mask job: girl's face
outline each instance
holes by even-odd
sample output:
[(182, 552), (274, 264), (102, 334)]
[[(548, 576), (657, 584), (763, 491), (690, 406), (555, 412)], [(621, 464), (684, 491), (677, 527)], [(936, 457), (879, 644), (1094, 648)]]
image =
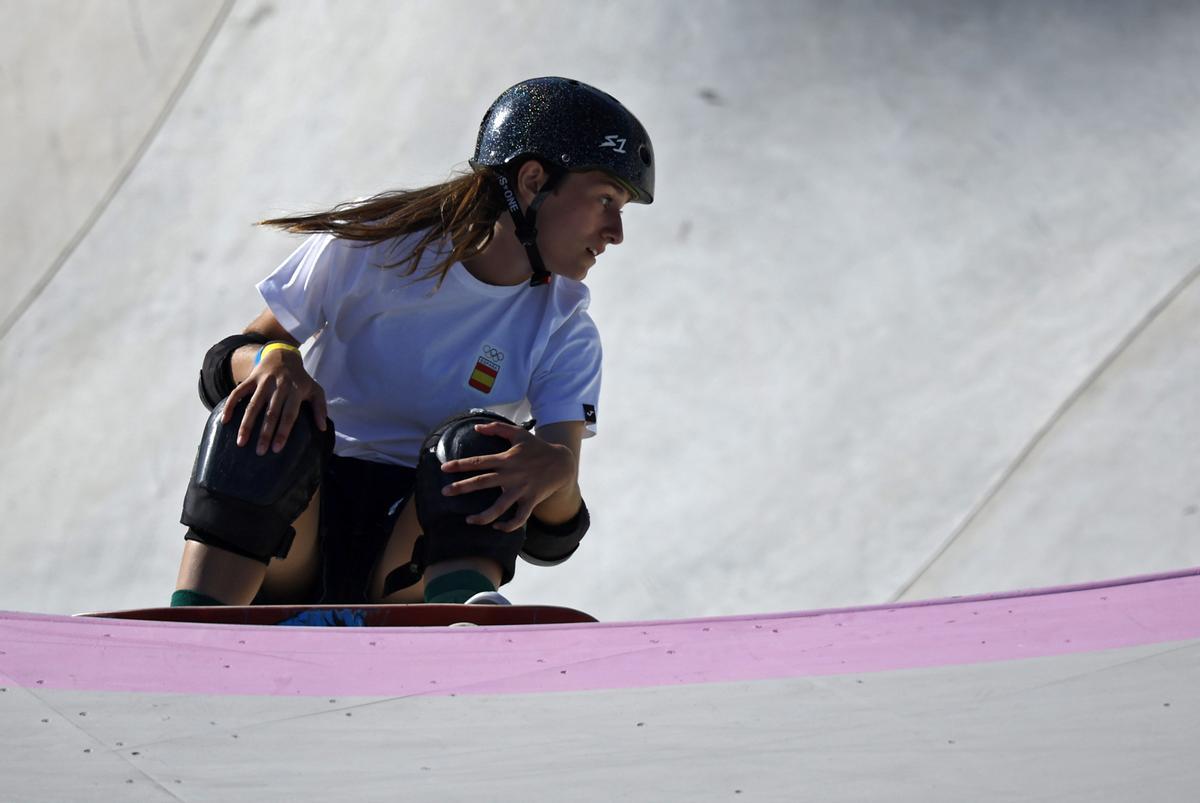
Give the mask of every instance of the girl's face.
[(559, 186), (542, 204), (537, 216), (538, 245), (547, 269), (555, 274), (582, 281), (605, 248), (621, 243), (623, 239), (621, 209), (629, 200), (629, 193), (601, 170), (583, 173), (568, 173)]

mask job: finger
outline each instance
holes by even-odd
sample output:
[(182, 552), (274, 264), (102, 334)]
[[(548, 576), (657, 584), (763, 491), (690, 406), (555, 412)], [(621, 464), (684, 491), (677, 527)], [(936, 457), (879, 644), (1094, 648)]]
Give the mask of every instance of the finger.
[(221, 423), (226, 425), (231, 421), (234, 410), (238, 402), (255, 388), (255, 384), (243, 382), (232, 390), (227, 398), (222, 412)]
[(476, 456), (447, 461), (441, 465), (442, 471), (450, 473), (468, 471), (485, 471), (503, 466), (505, 451), (497, 454)]
[(255, 389), (245, 410), (238, 430), (237, 445), (244, 446), (248, 444), (254, 425), (258, 418), (258, 413), (264, 404), (263, 397), (268, 392), (263, 385), (259, 385)]
[(277, 388), (270, 398), (263, 420), (256, 451), (258, 455), (265, 455), (270, 445), (276, 429), (286, 398), (281, 390)]
[(474, 425), (475, 431), (483, 434), (500, 436), (514, 443), (520, 440), (525, 436), (531, 435), (527, 430), (517, 426), (497, 421)]
[(328, 415), (326, 399), (323, 390), (319, 386), (315, 386), (315, 390), (311, 398), (311, 402), (314, 418), (319, 430), (324, 432), (327, 428), (327, 423)]
[(466, 522), (470, 524), (485, 525), (492, 523), (497, 519), (517, 501), (516, 495), (511, 493), (503, 493), (493, 505), (480, 513), (467, 517)]
[(513, 516), (508, 520), (494, 524), (494, 528), (498, 529), (505, 532), (514, 532), (524, 526), (532, 513), (533, 504), (529, 503), (523, 502), (517, 508)]
[(501, 487), (501, 481), (499, 475), (492, 473), (475, 476), (455, 482), (444, 487), (442, 493), (447, 496), (461, 495), (491, 488)]
[(292, 394), (284, 404), (272, 447), (273, 451), (277, 453), (281, 451), (286, 443), (295, 422), (299, 415), (301, 400), (297, 394)]

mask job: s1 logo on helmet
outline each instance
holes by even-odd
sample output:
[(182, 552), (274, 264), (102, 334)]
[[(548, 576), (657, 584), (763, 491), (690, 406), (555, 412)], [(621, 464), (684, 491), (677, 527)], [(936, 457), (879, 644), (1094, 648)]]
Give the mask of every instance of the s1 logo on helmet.
[(626, 153), (625, 148), (626, 138), (622, 138), (615, 134), (610, 134), (605, 137), (605, 141), (599, 145), (600, 148), (611, 147), (614, 153), (622, 154)]

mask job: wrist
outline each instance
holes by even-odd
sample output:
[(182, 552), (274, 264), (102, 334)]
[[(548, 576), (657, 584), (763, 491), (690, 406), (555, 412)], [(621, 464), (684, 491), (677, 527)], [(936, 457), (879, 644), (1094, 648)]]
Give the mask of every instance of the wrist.
[(261, 346), (254, 358), (254, 365), (258, 365), (267, 355), (273, 351), (283, 350), (292, 352), (299, 356), (301, 350), (293, 344), (281, 341), (273, 341)]
[(582, 499), (578, 483), (578, 458), (576, 452), (566, 444), (542, 440), (543, 443), (551, 448), (558, 458), (557, 465), (549, 471), (556, 481), (553, 491), (533, 508), (532, 514), (540, 521), (547, 524), (560, 524), (568, 521), (578, 512)]

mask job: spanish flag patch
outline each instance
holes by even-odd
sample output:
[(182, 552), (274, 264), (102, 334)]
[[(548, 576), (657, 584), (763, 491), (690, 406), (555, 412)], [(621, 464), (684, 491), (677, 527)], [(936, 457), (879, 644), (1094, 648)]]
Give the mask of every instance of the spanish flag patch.
[(505, 356), (503, 351), (490, 343), (484, 343), (481, 347), (475, 366), (468, 380), (468, 386), (487, 395), (492, 391)]
[(490, 393), (494, 385), (498, 372), (496, 368), (488, 364), (486, 360), (480, 358), (477, 362), (468, 382), (469, 386), (484, 393)]

